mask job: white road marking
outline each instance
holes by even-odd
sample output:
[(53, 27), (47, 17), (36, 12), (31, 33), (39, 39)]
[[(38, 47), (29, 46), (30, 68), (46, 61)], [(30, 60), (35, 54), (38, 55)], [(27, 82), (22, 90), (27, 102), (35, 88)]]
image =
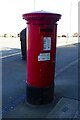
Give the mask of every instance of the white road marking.
[(16, 53), (4, 56), (0, 56), (0, 60), (1, 59), (13, 56), (20, 54), (22, 53), (20, 52), (18, 53)]
[(76, 60), (67, 65), (63, 68), (58, 71), (55, 75), (55, 77), (62, 73), (64, 71), (68, 68), (70, 67), (76, 63), (80, 60), (80, 58)]

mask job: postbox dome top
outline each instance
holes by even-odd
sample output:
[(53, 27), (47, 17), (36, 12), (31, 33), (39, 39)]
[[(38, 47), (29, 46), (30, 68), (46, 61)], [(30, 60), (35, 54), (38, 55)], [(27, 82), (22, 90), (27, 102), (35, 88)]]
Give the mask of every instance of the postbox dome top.
[(30, 13), (27, 13), (22, 15), (23, 19), (27, 20), (28, 22), (31, 21), (43, 21), (47, 22), (45, 21), (50, 22), (56, 22), (61, 18), (61, 14), (53, 13), (41, 10), (42, 11), (34, 11)]
[(41, 14), (45, 13), (49, 13), (52, 14), (50, 13), (54, 14), (52, 12), (46, 11), (40, 10), (42, 11), (34, 11), (30, 13), (26, 13), (28, 14), (37, 13), (43, 13)]

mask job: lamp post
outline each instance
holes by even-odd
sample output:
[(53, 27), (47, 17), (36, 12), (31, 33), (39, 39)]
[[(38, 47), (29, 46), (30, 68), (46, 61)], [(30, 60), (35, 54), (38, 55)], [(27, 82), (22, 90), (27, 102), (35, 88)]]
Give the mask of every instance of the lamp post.
[(70, 8), (69, 19), (70, 17), (69, 24), (69, 32), (67, 34), (66, 45), (68, 42), (68, 40), (71, 36), (71, 27), (72, 15), (72, 2), (70, 2)]
[(69, 37), (71, 37), (71, 26), (72, 22), (71, 24), (72, 18), (72, 2), (70, 2), (70, 19), (69, 30)]
[(34, 1), (34, 12), (35, 10), (35, 0)]

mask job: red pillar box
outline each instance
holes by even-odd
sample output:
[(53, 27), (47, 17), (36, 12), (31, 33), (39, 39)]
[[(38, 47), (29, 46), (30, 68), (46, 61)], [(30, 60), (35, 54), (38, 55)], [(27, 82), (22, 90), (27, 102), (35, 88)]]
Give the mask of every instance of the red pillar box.
[(59, 14), (55, 14), (42, 11), (38, 11), (40, 12), (35, 12), (24, 14), (23, 15), (23, 20), (24, 18), (27, 22), (27, 67), (26, 65), (27, 70), (27, 74), (26, 83), (27, 88), (26, 95), (27, 93), (27, 98), (26, 98), (28, 103), (37, 105), (50, 103), (53, 99), (54, 93), (54, 80), (55, 68), (55, 64), (56, 46), (56, 40), (57, 26), (56, 22), (61, 18), (61, 15)]

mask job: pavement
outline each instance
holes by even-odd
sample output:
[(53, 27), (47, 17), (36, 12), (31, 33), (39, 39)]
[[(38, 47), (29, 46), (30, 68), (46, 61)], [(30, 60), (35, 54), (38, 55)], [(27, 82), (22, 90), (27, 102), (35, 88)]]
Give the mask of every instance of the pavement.
[(16, 48), (7, 46), (3, 49), (2, 56), (0, 59), (1, 60), (2, 58), (2, 118), (44, 118), (78, 118), (79, 120), (80, 116), (79, 112), (80, 106), (79, 108), (80, 100), (80, 96), (78, 93), (80, 86), (78, 79), (78, 62), (80, 59), (79, 57), (78, 59), (78, 46), (80, 46), (76, 43), (72, 43), (65, 46), (64, 43), (61, 47), (61, 43), (57, 48), (56, 65), (55, 81), (54, 92), (54, 98), (52, 103), (45, 105), (29, 105), (26, 101), (26, 86), (25, 82), (26, 78), (26, 69), (27, 65), (25, 61), (21, 60), (21, 53), (20, 46)]

